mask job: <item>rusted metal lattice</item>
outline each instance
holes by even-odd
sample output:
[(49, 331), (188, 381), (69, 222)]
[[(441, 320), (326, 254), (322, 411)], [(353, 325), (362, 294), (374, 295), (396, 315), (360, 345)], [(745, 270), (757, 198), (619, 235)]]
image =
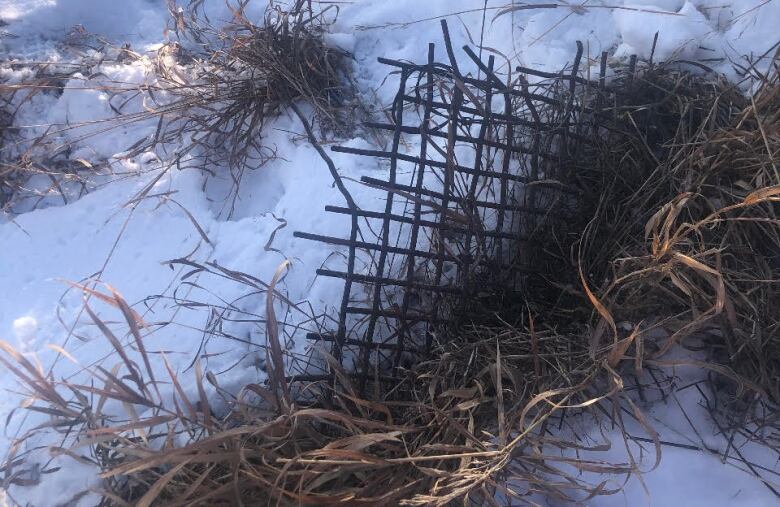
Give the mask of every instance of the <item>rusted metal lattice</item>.
[[(384, 206), (367, 210), (352, 202), (347, 207), (328, 206), (325, 211), (350, 216), (352, 225), (348, 239), (297, 231), (296, 236), (348, 249), (344, 270), (320, 269), (318, 275), (343, 279), (345, 283), (338, 328), (327, 334), (310, 334), (308, 339), (330, 341), (333, 356), (365, 387), (368, 382), (397, 381), (397, 368), (429, 351), (438, 327), (452, 320), (479, 291), (484, 280), (503, 280), (506, 285), (522, 290), (523, 280), (531, 271), (525, 249), (541, 221), (565, 219), (567, 204), (572, 198), (560, 183), (569, 177), (579, 151), (587, 139), (587, 118), (593, 118), (592, 106), (588, 114), (574, 99), (582, 88), (600, 86), (577, 76), (583, 51), (580, 43), (571, 69), (553, 74), (520, 67), (503, 80), (498, 76), (493, 55), (484, 62), (468, 47), (462, 48), (476, 67), (476, 77), (461, 73), (445, 26), (442, 22), (448, 63), (437, 63), (434, 43), (429, 45), (427, 63), (421, 65), (386, 59), (379, 59), (400, 75), (399, 88), (386, 123), (371, 123), (366, 126), (392, 133), (391, 145), (386, 151), (337, 146), (334, 151), (388, 161), (387, 179), (362, 177), (362, 183), (385, 193)], [(306, 375), (296, 379), (314, 380), (328, 376)]]

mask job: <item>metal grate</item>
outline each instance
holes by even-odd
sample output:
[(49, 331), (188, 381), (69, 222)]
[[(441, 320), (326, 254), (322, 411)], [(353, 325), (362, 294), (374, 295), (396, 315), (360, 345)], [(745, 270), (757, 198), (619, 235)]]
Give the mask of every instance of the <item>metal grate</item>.
[[(550, 73), (517, 67), (511, 81), (498, 78), (493, 55), (485, 62), (467, 46), (462, 49), (478, 69), (477, 76), (462, 74), (452, 48), (446, 22), (442, 22), (448, 64), (437, 62), (434, 43), (428, 46), (427, 63), (421, 65), (382, 58), (378, 60), (400, 74), (400, 83), (386, 123), (368, 123), (367, 127), (392, 133), (392, 143), (386, 151), (334, 146), (333, 151), (388, 161), (389, 169), (386, 179), (362, 177), (362, 183), (385, 193), (384, 206), (364, 210), (351, 201), (348, 207), (328, 206), (325, 211), (350, 216), (352, 225), (347, 239), (297, 231), (296, 236), (348, 249), (344, 270), (320, 269), (318, 275), (343, 279), (345, 283), (338, 328), (329, 334), (309, 334), (308, 339), (330, 342), (333, 356), (357, 379), (362, 390), (368, 382), (397, 381), (396, 372), (405, 362), (417, 360), (430, 350), (436, 330), (456, 316), (478, 292), (483, 281), (499, 279), (521, 291), (524, 277), (532, 272), (526, 253), (540, 222), (565, 219), (573, 197), (562, 183), (570, 177), (575, 160), (590, 132), (588, 125), (599, 99), (586, 106), (574, 96), (582, 96), (582, 88), (603, 89), (607, 55), (603, 55), (601, 79), (594, 83), (578, 76), (584, 49), (579, 42), (573, 64), (567, 72)], [(407, 153), (403, 140), (414, 138), (420, 151)], [(315, 380), (328, 377), (308, 375), (296, 379)]]

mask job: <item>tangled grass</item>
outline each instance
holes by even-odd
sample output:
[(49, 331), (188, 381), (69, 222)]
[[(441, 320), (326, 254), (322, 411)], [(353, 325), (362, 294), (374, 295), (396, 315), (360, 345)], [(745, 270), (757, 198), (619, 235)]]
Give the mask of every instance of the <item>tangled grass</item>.
[[(65, 455), (100, 466), (105, 489), (101, 491), (104, 505), (237, 505), (262, 498), (283, 505), (444, 505), (463, 498), (489, 503), (496, 494), (531, 504), (535, 495), (571, 502), (609, 491), (604, 483), (590, 484), (566, 467), (626, 477), (636, 470), (636, 465), (548, 455), (548, 448), (582, 450), (581, 445), (566, 442), (546, 433), (552, 417), (564, 407), (572, 411), (600, 402), (613, 402), (621, 397), (622, 381), (612, 368), (590, 358), (585, 343), (549, 330), (475, 327), (469, 333), (440, 347), (434, 359), (414, 366), (391, 401), (364, 399), (335, 359), (321, 351), (325, 361), (337, 374), (338, 384), (314, 383), (302, 388), (318, 395), (294, 397), (285, 378), (282, 358), (274, 353), (278, 338), (269, 327), (270, 354), (269, 385), (250, 384), (229, 400), (227, 412), (219, 413), (212, 408), (206, 393), (218, 381), (196, 363), (194, 371), (199, 399), (187, 398), (178, 375), (168, 366), (168, 378), (155, 377), (143, 339), (144, 323), (117, 293), (91, 293), (119, 311), (132, 331), (134, 350), (121, 345), (105, 323), (88, 308), (90, 317), (113, 346), (122, 362), (111, 371), (99, 366), (91, 371), (90, 385), (48, 378), (23, 356), (2, 341), (0, 361), (29, 389), (36, 400), (35, 409), (52, 416), (52, 423), (35, 429), (22, 440), (55, 427), (72, 443), (51, 449), (55, 455)], [(4, 466), (5, 486), (28, 484), (32, 471), (24, 466), (23, 456), (11, 456)], [(169, 383), (174, 391), (173, 401), (161, 397), (157, 386)], [(121, 405), (138, 407), (121, 416), (115, 410)], [(594, 387), (598, 378), (608, 379), (602, 392)], [(609, 449), (606, 441), (593, 450)], [(517, 486), (503, 482), (508, 475)]]
[[(59, 201), (66, 204), (89, 191), (91, 186), (90, 177), (104, 168), (105, 161), (91, 161), (69, 156), (74, 146), (64, 140), (63, 134), (77, 132), (84, 124), (19, 125), (17, 120), (24, 108), (37, 101), (61, 97), (77, 81), (82, 81), (85, 92), (93, 89), (84, 75), (101, 75), (100, 66), (123, 62), (129, 50), (113, 48), (109, 42), (86, 32), (82, 27), (76, 27), (67, 36), (59, 48), (66, 54), (73, 55), (74, 62), (50, 61), (29, 61), (25, 59), (9, 58), (0, 65), (2, 76), (0, 83), (0, 209), (14, 214), (20, 209), (33, 209), (46, 200), (48, 204)], [(112, 94), (120, 94), (128, 91), (119, 83), (114, 87), (101, 83), (93, 88)], [(90, 135), (85, 135), (81, 140), (86, 140)], [(95, 121), (100, 124), (106, 121)]]
[[(778, 106), (778, 76), (774, 75), (732, 115), (728, 125), (702, 127), (687, 143), (673, 147), (667, 162), (674, 189), (646, 222), (642, 250), (629, 251), (611, 263), (612, 274), (598, 291), (599, 297), (612, 318), (637, 323), (662, 318), (668, 335), (649, 356), (654, 359), (661, 359), (675, 346), (707, 349), (709, 361), (736, 374), (725, 380), (723, 370), (714, 371), (715, 383), (729, 413), (745, 424), (755, 423), (762, 427), (777, 428), (778, 421), (775, 414), (780, 395), (778, 380), (780, 372), (780, 310), (778, 306), (780, 271), (777, 253), (780, 246), (780, 180), (776, 162), (780, 149)], [(713, 106), (710, 118), (719, 111)]]
[(586, 293), (598, 311), (603, 339), (614, 333), (615, 322), (660, 323), (669, 334), (649, 356), (655, 358), (662, 357), (674, 346), (705, 333), (717, 363), (730, 368), (773, 401), (778, 402), (778, 325), (780, 318), (777, 302), (780, 267), (777, 260), (780, 183), (776, 162), (780, 146), (778, 134), (778, 78), (776, 74), (746, 99), (727, 86), (712, 86), (709, 93), (698, 94), (701, 106), (690, 100), (676, 115), (684, 120), (671, 130), (659, 153), (644, 149), (647, 165), (632, 163), (643, 151), (636, 148), (637, 140), (650, 147), (649, 134), (641, 132), (632, 148), (615, 147), (624, 152), (620, 171), (597, 183), (603, 191), (576, 247)]
[[(578, 196), (569, 222), (549, 224), (541, 233), (549, 239), (535, 255), (544, 275), (532, 283), (527, 304), (546, 322), (577, 322), (587, 327), (591, 351), (609, 349), (626, 357), (623, 373), (639, 374), (646, 367), (692, 366), (704, 372), (718, 405), (709, 408), (722, 432), (734, 434), (752, 426), (750, 441), (777, 448), (770, 435), (777, 430), (780, 306), (778, 308), (780, 180), (776, 162), (780, 148), (777, 111), (780, 89), (777, 72), (764, 78), (751, 96), (745, 96), (716, 76), (677, 72), (674, 67), (655, 66), (625, 85), (625, 95), (619, 95), (590, 152), (574, 169), (572, 184)], [(679, 347), (703, 360), (669, 359)]]
[(191, 1), (186, 11), (171, 3), (172, 27), (180, 42), (171, 43), (160, 49), (156, 63), (159, 86), (166, 94), (166, 99), (155, 112), (160, 115), (160, 134), (147, 146), (184, 144), (184, 148), (176, 151), (175, 165), (199, 168), (212, 173), (228, 168), (232, 181), (231, 195), (235, 196), (245, 171), (258, 168), (277, 157), (276, 148), (267, 142), (263, 129), (268, 120), (286, 112), (295, 101), (304, 103), (323, 130), (341, 135), (351, 132), (355, 124), (354, 114), (359, 107), (349, 72), (349, 54), (328, 45), (323, 38), (330, 21), (331, 7), (314, 12), (310, 2), (298, 0), (288, 7), (269, 6), (258, 25), (250, 20), (245, 12), (250, 0), (242, 0), (228, 6), (232, 12), (232, 21), (226, 25), (214, 26), (205, 14), (203, 1)]
[[(62, 93), (69, 79), (79, 72), (92, 77), (82, 78), (76, 90), (97, 91), (117, 100), (107, 102), (117, 116), (87, 122), (53, 126), (37, 139), (26, 142), (33, 147), (55, 141), (64, 133), (70, 133), (64, 150), (119, 129), (138, 124), (152, 125), (153, 134), (142, 137), (113, 158), (130, 159), (146, 152), (155, 152), (163, 165), (180, 169), (195, 168), (213, 175), (228, 173), (232, 184), (228, 195), (234, 201), (245, 171), (256, 169), (277, 157), (276, 146), (267, 142), (264, 128), (268, 120), (287, 112), (290, 105), (297, 102), (328, 134), (343, 135), (352, 132), (360, 107), (351, 81), (349, 54), (325, 43), (324, 35), (335, 16), (335, 8), (315, 10), (308, 1), (298, 0), (288, 7), (270, 6), (261, 20), (251, 21), (245, 13), (252, 0), (239, 0), (225, 4), (233, 12), (230, 24), (214, 25), (206, 15), (203, 1), (193, 0), (184, 9), (169, 1), (173, 22), (169, 32), (176, 41), (163, 45), (153, 58), (79, 30), (70, 35), (65, 45), (78, 53), (101, 55), (97, 62), (85, 57), (66, 72), (47, 73), (48, 69), (62, 67), (55, 62), (40, 62), (35, 74), (19, 83), (0, 87), (5, 102), (19, 108), (18, 94), (26, 94), (29, 98), (39, 93)], [(33, 174), (51, 176), (54, 185), (75, 176), (60, 160), (42, 159), (33, 148), (21, 157), (12, 150), (2, 149), (10, 156), (4, 163), (0, 190), (8, 201)], [(101, 64), (126, 64), (135, 62), (147, 67), (148, 79), (140, 84), (112, 80), (102, 73)], [(0, 119), (11, 125), (12, 115)]]

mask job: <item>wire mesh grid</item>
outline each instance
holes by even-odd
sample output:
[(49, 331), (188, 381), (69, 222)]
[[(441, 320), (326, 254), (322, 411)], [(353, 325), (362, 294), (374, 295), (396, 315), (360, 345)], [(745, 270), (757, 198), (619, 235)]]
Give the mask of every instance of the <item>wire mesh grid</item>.
[[(565, 220), (577, 196), (569, 194), (564, 183), (572, 175), (578, 155), (592, 133), (604, 84), (607, 56), (602, 54), (601, 79), (593, 82), (578, 76), (584, 50), (580, 42), (572, 65), (566, 72), (550, 73), (519, 67), (510, 78), (501, 79), (495, 71), (495, 58), (491, 54), (485, 63), (468, 45), (462, 49), (477, 69), (477, 75), (462, 73), (453, 50), (446, 23), (442, 21), (447, 63), (437, 62), (436, 46), (429, 43), (426, 64), (379, 58), (400, 76), (399, 86), (385, 123), (367, 123), (367, 127), (390, 133), (392, 141), (386, 151), (339, 146), (332, 151), (381, 160), (388, 166), (386, 178), (362, 177), (360, 182), (384, 193), (384, 203), (375, 209), (361, 209), (350, 198), (349, 206), (328, 206), (325, 211), (351, 217), (350, 237), (336, 237), (296, 231), (298, 237), (346, 248), (346, 261), (343, 270), (319, 269), (318, 275), (345, 280), (338, 327), (330, 333), (307, 335), (307, 339), (329, 343), (331, 354), (364, 390), (367, 383), (398, 382), (400, 371), (429, 352), (440, 327), (454, 321), (488, 280), (503, 280), (505, 284), (521, 291), (525, 277), (534, 271), (527, 252), (537, 240), (535, 232), (543, 221)], [(332, 373), (296, 375), (295, 380), (325, 380)], [(584, 103), (580, 98), (590, 96), (595, 99)]]

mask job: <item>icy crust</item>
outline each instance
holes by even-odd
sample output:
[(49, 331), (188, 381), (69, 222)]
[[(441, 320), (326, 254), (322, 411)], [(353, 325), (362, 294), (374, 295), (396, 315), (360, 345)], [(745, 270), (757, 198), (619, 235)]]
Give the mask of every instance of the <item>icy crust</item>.
[[(51, 148), (68, 146), (67, 157), (108, 165), (88, 194), (67, 204), (0, 217), (0, 337), (53, 371), (54, 378), (68, 378), (97, 363), (113, 366), (118, 361), (98, 331), (82, 314), (82, 293), (63, 284), (97, 278), (117, 289), (152, 326), (145, 346), (163, 352), (178, 372), (189, 368), (196, 353), (208, 358), (203, 368), (224, 373), (219, 380), (228, 390), (263, 377), (261, 353), (252, 345), (265, 343), (264, 326), (233, 321), (222, 331), (243, 341), (214, 337), (204, 340), (204, 314), (175, 306), (173, 295), (218, 306), (234, 301), (237, 313), (263, 314), (264, 300), (233, 281), (201, 273), (187, 279), (190, 289), (174, 294), (188, 268), (169, 261), (185, 257), (200, 264), (210, 262), (269, 281), (280, 262), (290, 258), (292, 266), (279, 288), (300, 310), (277, 306), (286, 326), (297, 331), (285, 342), (290, 351), (304, 354), (306, 344), (300, 333), (328, 324), (326, 317), (340, 301), (342, 283), (315, 276), (315, 269), (343, 263), (343, 251), (292, 237), (296, 229), (343, 237), (349, 226), (348, 218), (323, 212), (326, 204), (344, 204), (318, 154), (296, 134), (303, 130), (296, 118), (282, 115), (268, 130), (267, 139), (282, 156), (244, 177), (230, 221), (221, 212), (226, 176), (208, 179), (201, 172), (169, 170), (161, 154), (148, 152), (129, 159), (122, 156), (129, 147), (156, 128), (152, 121), (99, 130), (115, 116), (110, 96), (98, 86), (109, 81), (140, 85), (155, 79), (148, 59), (99, 67), (100, 75), (73, 75), (61, 95), (42, 94), (24, 104), (15, 121), (29, 140), (53, 123), (62, 129)], [(674, 0), (589, 2), (582, 8), (524, 9), (504, 13), (505, 2), (489, 2), (482, 32), (482, 3), (471, 0), (400, 0), (392, 2), (363, 0), (342, 5), (328, 41), (353, 53), (356, 78), (366, 102), (379, 107), (392, 101), (398, 79), (375, 60), (379, 56), (421, 61), (428, 41), (440, 42), (439, 16), (449, 16), (454, 48), (482, 43), (484, 51), (495, 53), (500, 71), (506, 71), (506, 59), (530, 67), (557, 72), (570, 61), (576, 40), (582, 40), (594, 65), (603, 50), (620, 59), (632, 54), (649, 57), (656, 31), (655, 59), (707, 60), (707, 65), (739, 82), (742, 78), (732, 61), (763, 56), (776, 41), (780, 7), (777, 1)], [(61, 43), (75, 24), (149, 56), (166, 41), (167, 8), (163, 0), (0, 0), (0, 17), (6, 24), (0, 44), (7, 58), (68, 62)], [(588, 501), (593, 506), (640, 505), (776, 505), (776, 499), (763, 484), (712, 456), (672, 448), (659, 469), (643, 477), (651, 494), (648, 499), (640, 482), (633, 478), (625, 494)], [(14, 489), (14, 497), (38, 505), (55, 505), (98, 483), (88, 467), (60, 458), (49, 466), (63, 465), (62, 472), (43, 475), (37, 489)], [(331, 154), (357, 201), (368, 206), (382, 199), (382, 193), (354, 183), (364, 175), (380, 178), (388, 168), (363, 158)], [(661, 405), (652, 413), (676, 430), (662, 431), (662, 437), (695, 438), (677, 413)], [(0, 418), (4, 419), (22, 400), (11, 374), (0, 372), (0, 386), (8, 391), (0, 403)], [(5, 450), (14, 437), (44, 420), (17, 411), (0, 443)], [(229, 21), (231, 15), (223, 1), (204, 2), (210, 19)], [(2, 68), (3, 80), (23, 80), (28, 69)], [(79, 366), (61, 357), (50, 345), (60, 346), (79, 359)], [(256, 1), (247, 14), (262, 17), (264, 2)], [(92, 303), (101, 317), (116, 319), (109, 308)], [(343, 141), (350, 146), (371, 147), (366, 138)], [(154, 197), (133, 201), (149, 184)], [(181, 375), (187, 391), (194, 394), (191, 375)], [(130, 100), (126, 111), (139, 111), (143, 104)], [(165, 371), (159, 356), (153, 354), (155, 370)], [(95, 496), (85, 496), (79, 504), (93, 505)], [(777, 467), (769, 455), (763, 457), (767, 467)]]

